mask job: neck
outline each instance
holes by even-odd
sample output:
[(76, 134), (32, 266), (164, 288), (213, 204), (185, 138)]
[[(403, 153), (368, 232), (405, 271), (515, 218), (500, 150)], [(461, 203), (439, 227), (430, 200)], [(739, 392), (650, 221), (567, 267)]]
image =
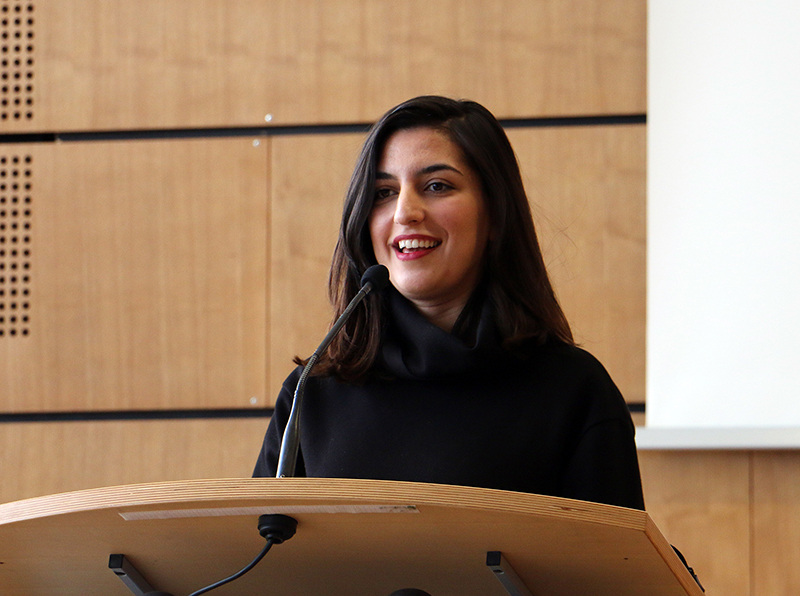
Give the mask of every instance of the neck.
[(417, 309), (429, 322), (447, 332), (452, 332), (454, 326), (466, 304), (468, 297), (442, 302), (433, 302), (411, 301)]

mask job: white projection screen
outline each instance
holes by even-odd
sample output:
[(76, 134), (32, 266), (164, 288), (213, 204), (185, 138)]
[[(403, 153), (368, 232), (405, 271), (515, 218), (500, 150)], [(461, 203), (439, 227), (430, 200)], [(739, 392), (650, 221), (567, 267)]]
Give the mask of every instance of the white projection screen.
[[(683, 431), (708, 429), (721, 446), (761, 446), (800, 446), (800, 101), (800, 0), (650, 0), (648, 6), (648, 244), (647, 393), (645, 443), (659, 435), (647, 431), (673, 429), (686, 438), (700, 435)], [(729, 437), (746, 436), (742, 445)]]

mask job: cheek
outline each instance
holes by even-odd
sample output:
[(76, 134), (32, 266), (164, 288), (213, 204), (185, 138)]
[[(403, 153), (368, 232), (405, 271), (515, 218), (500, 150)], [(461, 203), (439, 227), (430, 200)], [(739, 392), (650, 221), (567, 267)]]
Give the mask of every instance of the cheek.
[(456, 214), (445, 224), (461, 238), (463, 246), (465, 250), (481, 250), (485, 244), (489, 234), (489, 228), (486, 214), (479, 208), (472, 207)]
[(376, 257), (380, 260), (382, 256), (387, 253), (387, 233), (385, 222), (386, 217), (381, 217), (380, 210), (374, 209), (371, 213), (368, 222), (369, 231), (374, 253)]

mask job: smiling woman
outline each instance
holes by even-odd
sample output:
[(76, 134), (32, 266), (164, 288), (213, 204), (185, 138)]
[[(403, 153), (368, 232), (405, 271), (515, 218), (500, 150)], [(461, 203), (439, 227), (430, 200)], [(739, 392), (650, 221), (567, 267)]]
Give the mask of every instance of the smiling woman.
[[(412, 99), (387, 112), (371, 129), (351, 178), (330, 274), (329, 291), (337, 319), (358, 291), (362, 272), (378, 262), (389, 268), (391, 285), (383, 294), (368, 296), (323, 355), (305, 389), (298, 473), (310, 476), (401, 480), (495, 488), (568, 497), (636, 508), (644, 507), (631, 419), (622, 396), (599, 361), (576, 346), (545, 269), (514, 151), (495, 117), (478, 103), (428, 96)], [(275, 476), (281, 438), (301, 371), (299, 366), (284, 383), (253, 475)]]

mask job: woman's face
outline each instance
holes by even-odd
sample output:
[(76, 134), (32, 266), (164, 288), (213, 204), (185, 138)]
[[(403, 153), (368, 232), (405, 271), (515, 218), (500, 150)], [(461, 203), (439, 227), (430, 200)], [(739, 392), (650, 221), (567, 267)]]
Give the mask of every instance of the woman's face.
[(427, 127), (397, 131), (388, 140), (378, 163), (374, 204), (369, 219), (369, 227), (374, 252), (378, 262), (389, 269), (391, 282), (400, 293), (421, 308), (462, 308), (479, 280), (490, 228), (490, 224), (479, 179), (463, 160), (460, 149), (442, 132)]

